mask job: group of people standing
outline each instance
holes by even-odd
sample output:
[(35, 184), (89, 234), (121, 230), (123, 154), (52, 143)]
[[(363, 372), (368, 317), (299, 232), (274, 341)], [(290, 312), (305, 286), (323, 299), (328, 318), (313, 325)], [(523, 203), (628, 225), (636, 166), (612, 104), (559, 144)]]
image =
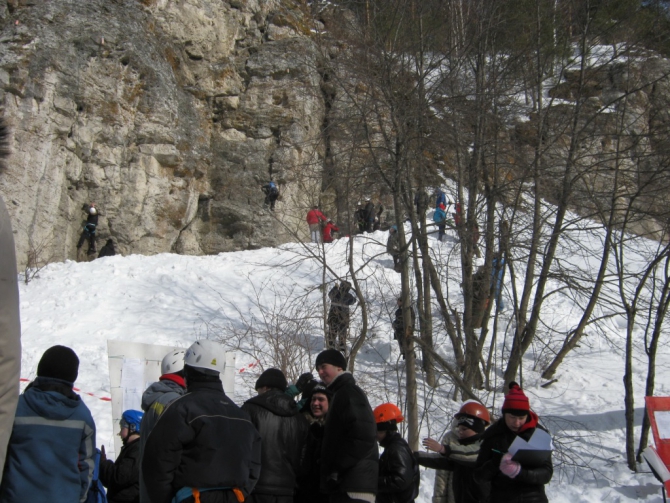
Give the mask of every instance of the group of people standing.
[(383, 204), (379, 203), (376, 207), (370, 198), (366, 198), (364, 207), (361, 202), (357, 203), (357, 207), (354, 213), (354, 219), (358, 228), (359, 233), (367, 232), (368, 233), (381, 229), (382, 217), (384, 210)]

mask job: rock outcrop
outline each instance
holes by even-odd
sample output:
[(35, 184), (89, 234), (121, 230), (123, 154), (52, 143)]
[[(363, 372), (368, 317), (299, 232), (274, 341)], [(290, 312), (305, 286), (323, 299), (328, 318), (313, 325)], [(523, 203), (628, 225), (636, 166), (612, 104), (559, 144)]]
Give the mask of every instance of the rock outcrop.
[[(98, 242), (112, 237), (123, 254), (170, 252), (204, 254), (274, 245), (301, 231), (305, 208), (320, 197), (322, 158), (319, 136), (324, 114), (317, 50), (310, 36), (310, 18), (306, 5), (298, 0), (51, 0), (10, 0), (0, 8), (0, 95), (12, 133), (12, 155), (8, 171), (0, 180), (0, 189), (13, 219), (19, 267), (25, 266), (31, 253), (43, 260), (74, 259), (84, 216), (81, 205), (94, 201), (100, 212)], [(264, 209), (261, 187), (271, 176), (280, 184), (282, 198), (274, 215)]]

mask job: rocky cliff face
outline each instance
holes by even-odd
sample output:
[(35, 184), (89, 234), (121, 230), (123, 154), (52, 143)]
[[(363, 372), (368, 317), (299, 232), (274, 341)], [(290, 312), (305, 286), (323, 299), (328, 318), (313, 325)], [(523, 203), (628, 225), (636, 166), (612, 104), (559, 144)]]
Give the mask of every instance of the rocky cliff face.
[[(12, 154), (7, 173), (0, 179), (0, 189), (13, 219), (19, 267), (24, 267), (32, 251), (54, 261), (77, 257), (76, 245), (84, 221), (83, 204), (94, 201), (100, 211), (98, 244), (111, 236), (123, 254), (170, 252), (206, 254), (272, 245), (288, 239), (294, 231), (301, 232), (305, 207), (319, 198), (322, 166), (318, 135), (325, 115), (316, 48), (310, 37), (310, 17), (300, 0), (10, 0), (0, 7), (0, 98), (13, 133)], [(278, 222), (264, 207), (260, 186), (272, 176), (279, 183), (283, 198), (277, 205)]]

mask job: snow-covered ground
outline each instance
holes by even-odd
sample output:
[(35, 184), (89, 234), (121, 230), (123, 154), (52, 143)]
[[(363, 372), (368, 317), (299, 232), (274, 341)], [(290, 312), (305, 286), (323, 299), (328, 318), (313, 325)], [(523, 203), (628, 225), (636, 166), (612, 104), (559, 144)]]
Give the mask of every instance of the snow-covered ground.
[[(206, 337), (221, 339), (228, 349), (236, 349), (238, 369), (234, 399), (239, 405), (252, 394), (259, 367), (246, 368), (255, 361), (266, 367), (276, 364), (274, 346), (290, 361), (288, 369), (293, 379), (313, 365), (314, 357), (323, 347), (322, 265), (312, 257), (321, 253), (315, 245), (290, 244), (281, 247), (203, 257), (171, 255), (112, 257), (85, 263), (53, 263), (40, 272), (38, 277), (20, 287), (23, 350), (22, 377), (31, 380), (42, 352), (55, 343), (71, 346), (82, 360), (77, 385), (93, 414), (98, 428), (98, 443), (111, 447), (118, 427), (112, 424), (111, 403), (98, 398), (110, 396), (106, 340), (110, 339), (188, 347), (196, 339)], [(612, 326), (602, 333), (594, 332), (563, 362), (554, 384), (544, 389), (534, 364), (543, 358), (541, 345), (531, 348), (524, 361), (523, 384), (532, 406), (552, 433), (557, 447), (554, 477), (547, 490), (552, 503), (645, 501), (662, 502), (660, 486), (650, 474), (635, 474), (626, 469), (624, 443), (622, 327)], [(400, 288), (399, 275), (393, 272), (391, 259), (385, 252), (386, 233), (378, 232), (354, 238), (354, 259), (361, 268), (357, 274), (370, 304), (371, 338), (358, 355), (355, 375), (375, 406), (385, 401), (403, 402), (402, 362), (389, 325)], [(419, 384), (422, 434), (441, 437), (458, 405), (450, 399), (454, 392), (445, 378), (440, 378), (444, 385), (436, 391)], [(458, 299), (459, 291), (454, 238), (443, 244), (430, 240), (434, 255), (451, 273), (444, 290), (451, 299)], [(565, 296), (555, 295), (546, 300), (546, 322), (575, 323), (581, 309)], [(326, 280), (332, 282), (335, 274), (346, 276), (348, 237), (326, 246)], [(670, 395), (670, 349), (665, 338), (658, 355), (657, 396)], [(644, 391), (645, 357), (641, 351), (635, 361), (637, 424), (641, 422)], [(502, 312), (498, 327), (499, 349), (510, 342), (510, 312)], [(423, 471), (420, 503), (431, 502), (433, 472)], [(436, 337), (438, 349), (449, 359), (448, 343), (438, 327)], [(499, 410), (502, 394), (482, 394), (482, 399)], [(359, 327), (359, 310), (352, 315), (352, 331)]]

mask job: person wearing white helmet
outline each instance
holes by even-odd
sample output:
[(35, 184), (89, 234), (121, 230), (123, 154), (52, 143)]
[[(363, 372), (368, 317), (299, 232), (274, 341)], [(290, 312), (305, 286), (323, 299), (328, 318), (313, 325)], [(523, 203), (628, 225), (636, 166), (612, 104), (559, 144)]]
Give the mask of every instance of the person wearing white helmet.
[[(151, 384), (143, 393), (141, 406), (145, 413), (141, 422), (141, 429), (143, 433), (140, 439), (140, 453), (144, 452), (147, 437), (154, 427), (159, 418), (167, 406), (186, 392), (186, 384), (184, 380), (184, 359), (185, 349), (175, 349), (166, 354), (161, 363), (161, 376), (157, 382)], [(140, 501), (145, 503), (149, 501), (144, 485), (140, 476)]]
[(84, 204), (82, 209), (87, 215), (87, 219), (77, 245), (77, 249), (81, 248), (84, 242), (88, 239), (89, 245), (87, 253), (90, 255), (96, 253), (96, 246), (95, 242), (96, 238), (96, 230), (98, 222), (99, 213), (94, 203)]
[(225, 366), (225, 353), (221, 345), (213, 341), (201, 340), (195, 342), (184, 354), (184, 374), (188, 392), (173, 402), (165, 410), (147, 439), (142, 464), (143, 482), (152, 503), (186, 502), (197, 501), (204, 503), (232, 503), (245, 500), (253, 490), (259, 478), (261, 467), (261, 438), (246, 412), (240, 409), (224, 392), (220, 376)]

